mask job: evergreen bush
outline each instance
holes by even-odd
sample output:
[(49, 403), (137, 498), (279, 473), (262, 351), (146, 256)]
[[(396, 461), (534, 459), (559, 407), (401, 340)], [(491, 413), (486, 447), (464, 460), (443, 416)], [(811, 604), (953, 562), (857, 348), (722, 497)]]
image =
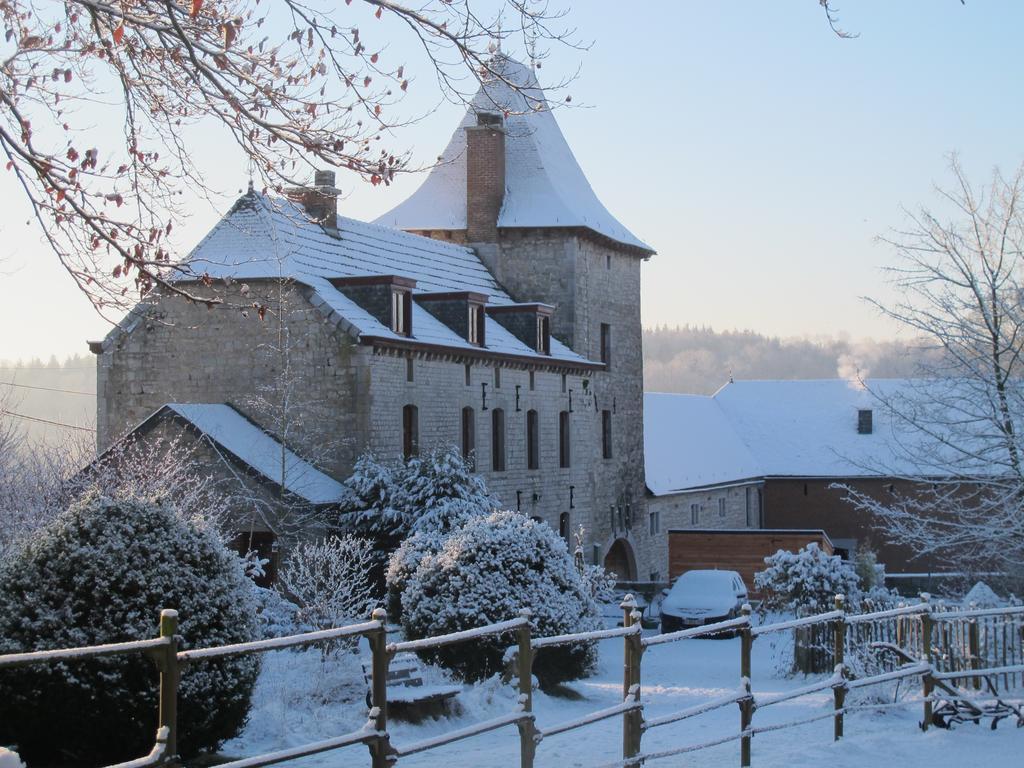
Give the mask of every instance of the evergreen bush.
[[(594, 630), (601, 627), (597, 606), (573, 561), (564, 540), (548, 526), (517, 512), (495, 511), (489, 514), (472, 516), (440, 541), (440, 550), (425, 554), (407, 581), (401, 598), (403, 628), (410, 639), (464, 630), (515, 618), (522, 607), (532, 610), (531, 627), (535, 637)], [(468, 680), (479, 680), (502, 671), (504, 650), (514, 643), (514, 635), (505, 634), (453, 645), (424, 655), (428, 660), (443, 665)], [(535, 659), (533, 672), (544, 687), (590, 675), (597, 656), (593, 644), (579, 644), (541, 650)]]
[[(177, 609), (185, 648), (248, 642), (256, 635), (252, 589), (237, 557), (227, 550), (213, 531), (195, 528), (166, 503), (135, 499), (112, 499), (91, 493), (35, 534), (17, 554), (0, 565), (0, 653), (75, 647), (154, 638), (161, 608)], [(157, 727), (158, 675), (154, 662), (140, 653), (0, 670), (0, 744), (14, 744), (29, 765), (103, 765), (145, 755), (152, 748)], [(182, 673), (178, 710), (179, 752), (185, 756), (216, 747), (239, 732), (245, 723), (258, 670), (257, 657), (243, 656), (194, 663)]]

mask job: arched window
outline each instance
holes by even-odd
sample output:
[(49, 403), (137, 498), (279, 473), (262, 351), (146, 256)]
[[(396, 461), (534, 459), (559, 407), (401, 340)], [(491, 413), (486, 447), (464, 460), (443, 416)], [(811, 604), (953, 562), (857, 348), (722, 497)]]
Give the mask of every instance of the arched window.
[(531, 470), (539, 469), (539, 425), (538, 412), (535, 410), (529, 410), (526, 415), (527, 455), (527, 468)]
[(419, 442), (418, 437), (418, 407), (410, 404), (403, 407), (403, 458), (408, 459), (413, 456), (418, 455)]
[(505, 426), (504, 409), (497, 408), (492, 411), (492, 470), (496, 472), (505, 471)]
[(461, 428), (461, 438), (462, 456), (472, 469), (475, 465), (475, 413), (472, 407), (467, 406), (462, 409)]

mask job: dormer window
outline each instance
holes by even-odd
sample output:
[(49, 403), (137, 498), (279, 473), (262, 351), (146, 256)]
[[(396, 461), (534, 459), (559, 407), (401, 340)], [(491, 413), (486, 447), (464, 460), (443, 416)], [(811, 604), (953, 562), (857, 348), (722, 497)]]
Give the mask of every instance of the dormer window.
[(410, 290), (398, 287), (393, 287), (391, 293), (391, 330), (397, 334), (408, 337), (412, 335), (412, 295)]
[(550, 319), (554, 310), (554, 306), (538, 303), (524, 303), (522, 304), (492, 305), (487, 307), (487, 313), (526, 346), (538, 354), (551, 355)]
[(537, 328), (536, 351), (545, 355), (550, 355), (550, 318), (545, 315), (538, 315), (537, 320)]
[(386, 328), (403, 337), (412, 337), (413, 291), (416, 287), (416, 280), (396, 275), (369, 275), (347, 277), (329, 278), (329, 283), (371, 315)]

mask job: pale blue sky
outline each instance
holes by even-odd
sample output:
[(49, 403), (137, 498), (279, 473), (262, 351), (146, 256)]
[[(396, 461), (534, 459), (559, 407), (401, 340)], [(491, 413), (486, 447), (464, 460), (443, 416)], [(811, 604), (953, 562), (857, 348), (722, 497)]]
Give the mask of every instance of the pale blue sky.
[[(778, 335), (890, 336), (895, 331), (858, 297), (888, 295), (879, 270), (893, 255), (872, 239), (901, 221), (900, 207), (933, 202), (932, 183), (946, 181), (946, 154), (956, 150), (971, 176), (982, 182), (995, 164), (1011, 170), (1024, 158), (1021, 97), (1023, 4), (1009, 0), (849, 1), (841, 5), (842, 24), (861, 37), (842, 41), (829, 30), (815, 0), (740, 3), (674, 2), (618, 3), (578, 0), (572, 14), (581, 36), (595, 41), (589, 53), (559, 53), (540, 73), (542, 84), (582, 65), (581, 77), (569, 88), (575, 102), (589, 107), (559, 111), (559, 122), (600, 199), (626, 225), (659, 251), (644, 267), (643, 312), (646, 324), (707, 324), (719, 329), (747, 328)], [(85, 351), (85, 339), (101, 337), (107, 329), (39, 242), (8, 180), (3, 179), (0, 234), (7, 248), (0, 266), (0, 358)], [(446, 104), (398, 137), (424, 162), (439, 155), (462, 111)], [(421, 180), (412, 176), (385, 190), (341, 181), (350, 194), (340, 205), (346, 215), (370, 219), (407, 195)], [(215, 182), (232, 194), (246, 184), (246, 165), (205, 134), (196, 140), (196, 153)], [(179, 231), (179, 242), (187, 247), (200, 238), (220, 214), (198, 207), (190, 224)], [(409, 111), (433, 104), (432, 79), (424, 73), (413, 87)], [(394, 42), (388, 55), (403, 58), (402, 44)]]

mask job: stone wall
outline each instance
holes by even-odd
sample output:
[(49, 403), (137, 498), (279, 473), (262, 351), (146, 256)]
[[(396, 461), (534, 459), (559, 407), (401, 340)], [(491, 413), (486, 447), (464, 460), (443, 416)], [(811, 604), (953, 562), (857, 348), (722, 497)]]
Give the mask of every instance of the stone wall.
[[(293, 449), (334, 476), (346, 477), (354, 459), (354, 435), (359, 432), (360, 411), (357, 405), (361, 376), (351, 340), (317, 313), (307, 300), (307, 289), (297, 286), (278, 287), (277, 281), (249, 281), (247, 294), (242, 298), (237, 283), (228, 293), (226, 303), (209, 309), (175, 296), (156, 296), (146, 302), (125, 330), (111, 333), (97, 364), (97, 441), (100, 451), (166, 403), (206, 403), (229, 402), (269, 431), (279, 434)], [(255, 302), (269, 307), (262, 321), (254, 309), (241, 309)]]
[[(403, 443), (403, 407), (414, 404), (418, 411), (418, 432), (421, 453), (439, 444), (461, 445), (463, 407), (473, 408), (475, 426), (476, 468), (503, 506), (544, 520), (558, 530), (562, 514), (568, 514), (570, 530), (582, 524), (588, 532), (595, 528), (592, 516), (595, 505), (593, 478), (600, 459), (599, 421), (585, 399), (574, 394), (570, 423), (572, 456), (570, 468), (559, 467), (559, 412), (569, 410), (569, 392), (581, 393), (586, 376), (566, 374), (563, 392), (563, 374), (549, 370), (534, 370), (534, 389), (530, 388), (530, 370), (524, 366), (478, 361), (470, 364), (468, 385), (466, 379), (466, 364), (421, 354), (412, 356), (413, 380), (408, 381), (408, 352), (377, 353), (370, 358), (371, 396), (369, 406), (371, 428), (363, 445), (385, 460), (399, 460)], [(504, 471), (492, 471), (492, 415), (498, 407), (504, 411), (506, 456)], [(526, 419), (528, 410), (538, 411), (540, 460), (538, 470), (527, 469)], [(495, 386), (497, 369), (500, 386)]]
[[(649, 516), (655, 515), (660, 535), (655, 538), (657, 546), (651, 548), (650, 556), (654, 567), (665, 580), (669, 572), (668, 531), (674, 529), (709, 529), (730, 530), (760, 527), (762, 482), (749, 484), (648, 497), (648, 526), (652, 525)], [(697, 508), (695, 521), (692, 508), (695, 504)]]

